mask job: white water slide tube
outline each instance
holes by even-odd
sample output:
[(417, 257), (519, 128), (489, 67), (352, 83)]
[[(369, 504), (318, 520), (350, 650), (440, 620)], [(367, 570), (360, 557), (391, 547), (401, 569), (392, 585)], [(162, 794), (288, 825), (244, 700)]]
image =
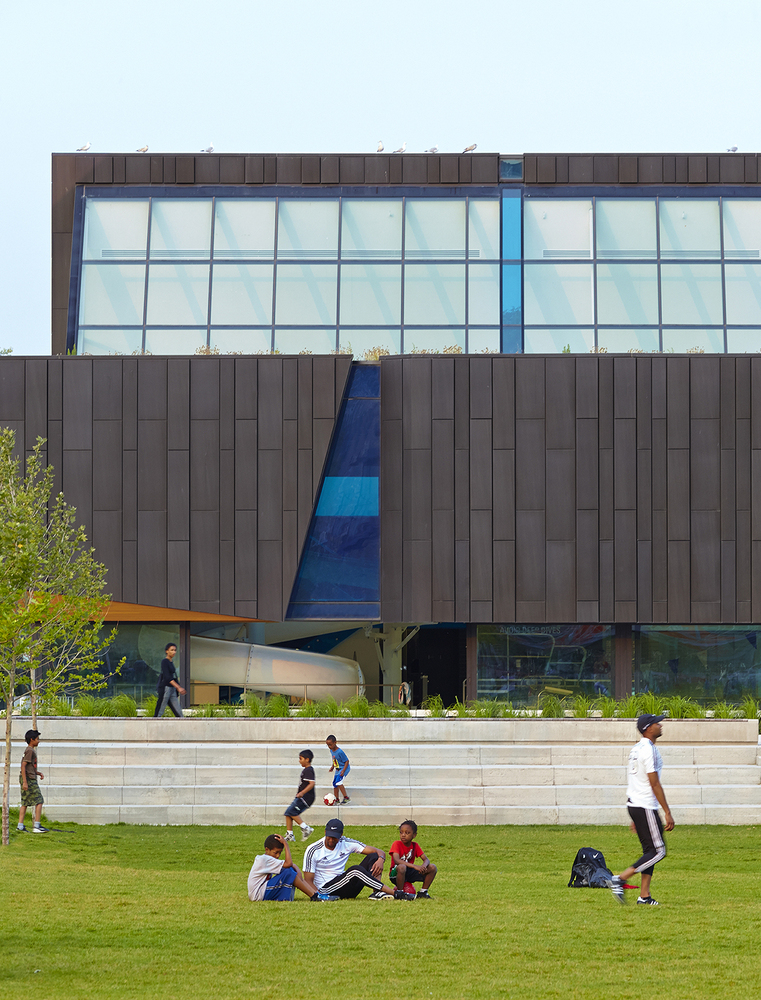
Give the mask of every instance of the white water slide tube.
[(191, 675), (193, 680), (316, 700), (333, 696), (338, 702), (364, 693), (364, 678), (357, 662), (341, 657), (298, 650), (197, 636), (190, 636)]

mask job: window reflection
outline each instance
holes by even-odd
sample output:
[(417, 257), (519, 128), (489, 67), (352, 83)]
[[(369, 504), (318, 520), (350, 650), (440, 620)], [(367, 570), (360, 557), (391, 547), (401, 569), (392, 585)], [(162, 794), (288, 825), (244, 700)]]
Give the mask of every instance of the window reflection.
[(465, 257), (465, 199), (450, 200), (434, 199), (407, 199), (406, 206), (405, 235), (405, 255), (406, 259), (435, 258), (461, 259)]
[(528, 324), (590, 324), (594, 323), (592, 265), (563, 264), (551, 265), (528, 265), (524, 266), (524, 322)]
[(90, 325), (143, 325), (143, 304), (145, 289), (145, 265), (106, 265), (88, 264), (82, 268), (79, 323)]
[(114, 353), (127, 355), (142, 350), (142, 328), (124, 329), (96, 329), (88, 328), (80, 330), (77, 350), (79, 354), (105, 355)]
[(555, 329), (526, 328), (524, 332), (524, 353), (561, 353), (568, 347), (571, 353), (588, 353), (594, 344), (594, 329), (577, 328)]
[(215, 206), (214, 257), (225, 259), (250, 259), (274, 257), (275, 199), (248, 198), (246, 199), (217, 199)]
[(720, 265), (702, 264), (662, 264), (661, 272), (662, 322), (666, 324), (702, 324), (710, 325), (723, 323), (723, 313)]
[(371, 200), (343, 199), (342, 206), (341, 247), (341, 257), (349, 259), (372, 259), (401, 258), (402, 232), (402, 201), (394, 199), (377, 199)]
[(592, 201), (588, 200), (527, 199), (524, 203), (524, 255), (526, 259), (555, 259), (592, 258)]
[(253, 354), (270, 353), (272, 344), (272, 336), (271, 329), (237, 329), (231, 330), (225, 329), (221, 330), (211, 327), (210, 345), (212, 349), (217, 348), (221, 354)]
[(276, 323), (284, 325), (336, 325), (337, 294), (337, 267), (332, 265), (280, 264), (277, 269), (276, 280)]
[(724, 351), (724, 337), (722, 329), (713, 329), (683, 328), (671, 329), (663, 328), (663, 350), (679, 353), (693, 352), (696, 348), (701, 349), (706, 353), (720, 353)]
[(147, 304), (147, 324), (152, 325), (192, 325), (207, 324), (209, 281), (209, 265), (153, 264), (149, 268)]
[(500, 328), (476, 329), (470, 328), (468, 332), (468, 343), (467, 347), (468, 353), (499, 353), (500, 349)]
[(195, 329), (155, 329), (146, 328), (145, 350), (151, 354), (182, 355), (192, 354), (200, 347), (204, 347), (207, 342), (207, 332), (205, 328)]
[(761, 257), (761, 201), (757, 200), (725, 199), (723, 201), (724, 253), (727, 259), (756, 259)]
[(494, 200), (470, 199), (468, 212), (469, 218), (468, 249), (468, 255), (470, 259), (499, 259), (499, 233), (500, 201)]
[(210, 255), (211, 223), (211, 199), (157, 199), (152, 200), (151, 219), (150, 252), (151, 259), (208, 259)]
[(658, 300), (657, 269), (655, 265), (619, 264), (601, 264), (597, 268), (597, 297), (598, 323), (607, 324), (620, 324), (649, 325), (658, 323)]
[(761, 327), (755, 329), (727, 330), (727, 351), (730, 353), (758, 353), (761, 349)]
[(403, 354), (408, 354), (420, 352), (431, 353), (464, 353), (466, 341), (464, 328), (434, 329), (412, 328), (404, 330)]
[(499, 286), (500, 266), (496, 264), (471, 264), (469, 268), (468, 301), (468, 323), (482, 325), (498, 324), (500, 320), (500, 290)]
[(465, 323), (465, 266), (454, 264), (408, 264), (405, 268), (404, 324), (438, 324), (457, 325)]
[(761, 325), (761, 264), (749, 264), (725, 264), (725, 287), (727, 324)]
[(271, 324), (272, 320), (273, 285), (273, 265), (215, 264), (213, 270), (211, 320), (214, 324), (227, 325), (254, 325)]
[(83, 245), (83, 259), (145, 259), (147, 252), (147, 242), (149, 203), (147, 199), (88, 199), (86, 206)]
[(660, 217), (661, 258), (720, 258), (719, 209), (718, 199), (681, 199), (677, 200), (661, 199), (659, 212)]
[(278, 258), (285, 259), (305, 258), (309, 259), (322, 258), (333, 259), (337, 257), (338, 249), (338, 199), (304, 200), (280, 199), (278, 213)]
[(374, 360), (385, 354), (395, 355), (401, 353), (401, 329), (387, 329), (379, 328), (370, 330), (346, 328), (342, 326), (339, 335), (339, 348), (341, 352), (350, 351), (356, 359)]
[(282, 354), (298, 354), (302, 353), (321, 354), (328, 354), (336, 351), (336, 330), (283, 330), (275, 329), (275, 350)]
[(620, 198), (616, 199), (596, 199), (596, 251), (599, 258), (609, 259), (622, 258), (657, 258), (656, 212), (654, 199), (646, 199)]
[(378, 265), (344, 264), (341, 269), (341, 300), (340, 309), (341, 325), (393, 325), (401, 323), (401, 265)]
[(638, 329), (634, 328), (616, 329), (607, 329), (598, 326), (598, 346), (605, 349), (609, 353), (623, 353), (636, 352), (649, 353), (659, 351), (659, 329)]

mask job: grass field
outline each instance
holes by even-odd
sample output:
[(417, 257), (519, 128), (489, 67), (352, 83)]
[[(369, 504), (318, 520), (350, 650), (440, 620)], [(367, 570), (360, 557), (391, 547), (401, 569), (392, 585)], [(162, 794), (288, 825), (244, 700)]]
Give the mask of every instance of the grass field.
[[(248, 870), (270, 828), (225, 827), (57, 826), (67, 833), (16, 834), (14, 817), (10, 848), (0, 848), (0, 993), (6, 997), (34, 996), (40, 1000), (106, 998), (404, 998), (640, 998), (653, 992), (671, 998), (752, 997), (760, 980), (757, 955), (761, 924), (761, 845), (754, 827), (678, 827), (668, 838), (670, 854), (656, 869), (652, 893), (662, 904), (655, 908), (618, 905), (607, 890), (569, 889), (567, 883), (576, 849), (586, 845), (602, 850), (611, 868), (618, 871), (637, 856), (638, 841), (628, 829), (607, 827), (422, 827), (418, 839), (439, 870), (430, 902), (369, 903), (366, 890), (358, 900), (312, 906), (300, 893), (293, 904), (249, 903), (245, 892)], [(395, 827), (347, 827), (347, 833), (388, 850)], [(300, 864), (304, 849), (297, 841), (294, 858)]]

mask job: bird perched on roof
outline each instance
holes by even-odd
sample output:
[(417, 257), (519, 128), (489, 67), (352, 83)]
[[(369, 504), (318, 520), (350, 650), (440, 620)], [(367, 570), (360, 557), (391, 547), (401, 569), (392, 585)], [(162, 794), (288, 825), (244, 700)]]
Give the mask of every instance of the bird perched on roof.
[(136, 150), (137, 152), (144, 153), (148, 151), (148, 145), (146, 145)]
[(211, 153), (215, 150), (213, 144), (210, 144), (209, 146), (201, 150), (202, 152)]
[(393, 153), (404, 153), (406, 149), (406, 140), (401, 147), (393, 151)]
[(463, 153), (467, 153), (476, 150), (477, 146), (476, 142), (475, 144), (470, 145), (463, 150)]
[(384, 149), (383, 141), (379, 139), (376, 152), (379, 153), (383, 151)]
[(435, 145), (425, 150), (424, 152), (432, 154), (434, 154), (438, 152), (438, 145)]
[(737, 146), (733, 146), (729, 148), (728, 147), (727, 152), (733, 152), (731, 153), (737, 152), (738, 148)]
[(84, 152), (88, 151), (91, 146), (91, 142), (88, 141), (86, 144), (81, 147), (80, 147), (75, 151)]

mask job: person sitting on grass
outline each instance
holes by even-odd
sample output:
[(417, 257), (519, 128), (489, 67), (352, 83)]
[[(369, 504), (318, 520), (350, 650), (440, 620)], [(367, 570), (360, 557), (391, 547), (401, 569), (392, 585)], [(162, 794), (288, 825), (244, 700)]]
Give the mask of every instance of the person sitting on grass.
[[(405, 882), (423, 882), (422, 888), (417, 891), (417, 899), (431, 899), (428, 890), (437, 873), (437, 866), (431, 863), (415, 839), (418, 829), (417, 824), (411, 820), (406, 820), (399, 826), (399, 839), (392, 844), (390, 851), (391, 864), (390, 879), (395, 882), (398, 889), (403, 890)], [(414, 863), (419, 858), (420, 864)]]
[[(283, 837), (277, 834), (270, 834), (264, 842), (264, 854), (256, 856), (248, 877), (248, 896), (251, 901), (292, 901), (294, 897), (294, 889), (298, 888), (313, 901), (336, 901), (340, 897), (316, 892), (314, 886), (303, 879), (299, 870), (293, 863), (288, 846)], [(280, 859), (284, 850), (285, 857)]]

